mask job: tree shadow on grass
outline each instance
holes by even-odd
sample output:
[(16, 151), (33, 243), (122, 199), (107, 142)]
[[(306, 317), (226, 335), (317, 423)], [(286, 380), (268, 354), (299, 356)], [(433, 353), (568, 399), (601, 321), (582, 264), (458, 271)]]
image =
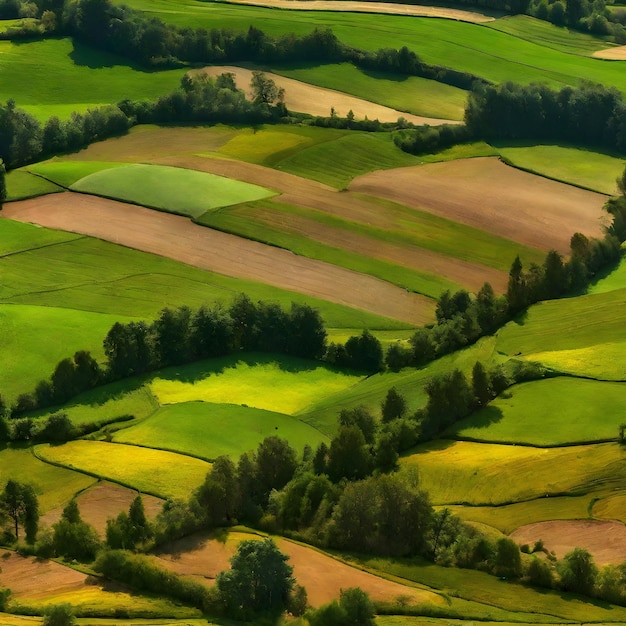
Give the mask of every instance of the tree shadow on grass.
[(152, 73), (158, 70), (143, 66), (138, 63), (113, 53), (93, 48), (73, 39), (73, 49), (68, 55), (70, 59), (75, 65), (95, 69), (112, 68), (118, 66), (123, 66), (142, 73)]
[(492, 406), (487, 406), (465, 419), (457, 423), (449, 432), (450, 435), (458, 435), (459, 432), (465, 428), (469, 427), (474, 428), (487, 428), (491, 425), (500, 421), (503, 417), (503, 413), (499, 408)]

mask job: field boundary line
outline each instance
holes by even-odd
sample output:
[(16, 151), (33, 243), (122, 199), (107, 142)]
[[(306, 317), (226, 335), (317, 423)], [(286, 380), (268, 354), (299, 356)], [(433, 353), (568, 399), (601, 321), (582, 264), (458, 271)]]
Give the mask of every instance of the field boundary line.
[[(66, 240), (62, 241), (54, 242), (35, 247), (22, 249), (0, 254), (0, 258), (9, 258), (9, 257), (25, 253), (32, 252), (49, 248), (56, 246), (64, 245), (75, 241), (89, 239), (89, 237), (85, 235), (77, 234), (76, 232), (76, 236)], [(70, 231), (64, 231), (69, 234), (70, 234)]]

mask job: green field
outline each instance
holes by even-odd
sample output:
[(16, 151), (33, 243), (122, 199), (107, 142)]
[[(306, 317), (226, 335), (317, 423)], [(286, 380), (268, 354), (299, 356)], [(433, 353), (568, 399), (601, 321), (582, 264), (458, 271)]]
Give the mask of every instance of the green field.
[(517, 443), (541, 446), (553, 446), (616, 439), (623, 415), (626, 411), (626, 384), (611, 383), (561, 377), (517, 385), (509, 389), (507, 393), (497, 398), (487, 407), (458, 423), (448, 431), (448, 435), (457, 438), (498, 443)]
[(349, 388), (358, 382), (363, 376), (329, 368), (314, 361), (271, 355), (250, 353), (242, 356), (235, 356), (198, 362), (184, 368), (170, 368), (162, 371), (149, 384), (152, 392), (161, 404), (170, 404), (200, 401), (215, 403), (236, 404), (292, 415), (296, 415), (321, 398), (328, 398)]
[(22, 447), (5, 447), (0, 450), (0, 485), (4, 488), (5, 481), (11, 479), (18, 481), (27, 482), (32, 485), (38, 497), (40, 510), (44, 513), (59, 506), (63, 505), (77, 493), (87, 488), (96, 482), (94, 478), (63, 468), (55, 467), (43, 462), (35, 457), (30, 448)]
[(45, 460), (72, 469), (90, 473), (95, 476), (116, 482), (145, 493), (164, 498), (187, 498), (192, 490), (198, 487), (203, 481), (211, 465), (199, 459), (169, 452), (120, 444), (95, 441), (76, 440), (59, 446), (41, 444), (35, 447), (36, 455)]
[(623, 172), (626, 161), (622, 158), (572, 146), (548, 145), (497, 145), (498, 149), (501, 155), (513, 165), (560, 181), (579, 186), (610, 195), (617, 194), (616, 180)]
[(420, 447), (415, 454), (402, 458), (402, 465), (413, 465), (418, 468), (421, 487), (428, 491), (434, 504), (499, 505), (567, 494), (580, 495), (594, 491), (600, 485), (605, 489), (623, 489), (626, 485), (626, 479), (622, 470), (626, 452), (617, 443), (559, 448), (543, 448), (440, 440)]
[(422, 116), (462, 121), (467, 97), (467, 91), (435, 81), (414, 76), (396, 75), (371, 71), (365, 72), (348, 63), (292, 68), (288, 66), (272, 67), (275, 73), (318, 86), (343, 92), (402, 111)]
[(57, 192), (62, 191), (61, 187), (43, 178), (34, 175), (24, 170), (21, 169), (17, 170), (12, 170), (6, 174), (7, 198), (8, 201), (24, 199)]
[(287, 440), (299, 454), (307, 443), (314, 449), (327, 438), (307, 424), (285, 414), (232, 404), (214, 404), (206, 402), (184, 402), (162, 407), (151, 417), (138, 425), (118, 431), (114, 438), (116, 442), (132, 444), (175, 451), (212, 460), (221, 455), (228, 455), (235, 459), (248, 450), (256, 449), (263, 439), (270, 436), (278, 436)]
[(52, 160), (28, 166), (21, 169), (35, 174), (61, 187), (68, 188), (81, 179), (90, 175), (101, 171), (128, 165), (124, 163), (98, 162), (82, 161), (60, 161), (52, 158)]
[(165, 166), (135, 164), (99, 170), (82, 178), (70, 186), (70, 190), (113, 198), (192, 217), (197, 217), (209, 210), (229, 205), (271, 197), (275, 192), (258, 186), (199, 171)]

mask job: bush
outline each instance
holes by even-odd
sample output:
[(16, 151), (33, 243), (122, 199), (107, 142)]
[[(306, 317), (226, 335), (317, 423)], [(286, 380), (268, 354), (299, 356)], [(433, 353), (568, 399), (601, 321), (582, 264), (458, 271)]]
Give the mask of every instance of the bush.
[(43, 620), (43, 626), (71, 626), (76, 623), (76, 620), (71, 605), (66, 603), (53, 605), (46, 608)]

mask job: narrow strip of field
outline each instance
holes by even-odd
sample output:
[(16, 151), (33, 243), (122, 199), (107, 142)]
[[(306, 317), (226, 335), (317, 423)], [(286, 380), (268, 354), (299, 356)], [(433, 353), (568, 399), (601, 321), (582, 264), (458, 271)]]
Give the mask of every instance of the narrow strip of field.
[(317, 297), (395, 319), (415, 324), (425, 323), (433, 319), (434, 307), (433, 301), (369, 276), (320, 262), (296, 256), (289, 252), (208, 229), (194, 224), (185, 218), (82, 194), (72, 194), (68, 192), (14, 203), (4, 206), (3, 217), (36, 223), (52, 228), (82, 233), (184, 262), (194, 266), (231, 276), (259, 281), (282, 288)]
[(368, 174), (355, 179), (349, 186), (350, 190), (388, 199), (433, 213), (527, 245), (545, 249), (553, 248), (565, 253), (569, 250), (569, 242), (572, 234), (579, 231), (588, 236), (602, 237), (602, 227), (608, 220), (602, 209), (607, 196), (576, 188), (517, 170), (504, 164), (495, 158), (477, 158), (444, 163), (437, 163)]
[(616, 46), (618, 47), (605, 48), (607, 49), (595, 51), (592, 55), (593, 57), (606, 60), (619, 61), (626, 60), (626, 46)]
[(509, 535), (516, 543), (533, 545), (537, 540), (542, 540), (547, 550), (555, 552), (557, 558), (562, 559), (565, 554), (578, 547), (588, 550), (592, 555), (596, 564), (601, 567), (608, 564), (620, 565), (626, 560), (626, 527), (623, 523), (612, 521), (582, 520), (561, 520), (543, 522), (522, 526)]
[[(418, 125), (428, 124), (433, 126), (444, 124), (459, 124), (459, 121), (439, 119), (418, 116), (367, 101), (341, 92), (312, 85), (276, 74), (265, 72), (266, 76), (274, 81), (278, 87), (285, 88), (285, 104), (288, 109), (318, 116), (331, 116), (331, 107), (339, 117), (345, 117), (351, 109), (356, 119), (377, 119), (382, 122), (396, 122), (399, 117), (403, 117), (408, 121)], [(244, 68), (232, 66), (211, 66), (198, 71), (213, 77), (227, 72), (235, 75), (238, 87), (245, 90), (249, 87), (252, 76), (252, 71)], [(318, 0), (305, 0), (313, 2)], [(290, 4), (293, 0), (287, 0)]]
[(229, 0), (231, 3), (294, 10), (355, 12), (364, 13), (378, 13), (392, 15), (400, 15), (424, 17), (437, 17), (480, 24), (492, 21), (496, 18), (476, 12), (442, 7), (420, 6), (382, 2), (368, 1), (362, 2), (355, 0), (348, 1), (344, 0)]
[[(410, 604), (427, 603), (441, 606), (446, 602), (440, 595), (428, 590), (394, 582), (348, 565), (312, 548), (281, 538), (274, 539), (280, 550), (289, 557), (288, 564), (294, 568), (294, 577), (298, 583), (306, 588), (309, 602), (314, 607), (338, 598), (340, 589), (351, 587), (359, 587), (369, 594), (374, 601), (393, 601), (399, 596), (405, 596)], [(206, 584), (212, 584), (217, 574), (229, 567), (229, 559), (235, 552), (238, 544), (244, 540), (264, 540), (261, 536), (240, 532), (230, 532), (225, 539), (218, 540), (205, 533), (198, 533), (172, 543), (158, 553), (159, 564), (179, 574), (191, 576)]]

